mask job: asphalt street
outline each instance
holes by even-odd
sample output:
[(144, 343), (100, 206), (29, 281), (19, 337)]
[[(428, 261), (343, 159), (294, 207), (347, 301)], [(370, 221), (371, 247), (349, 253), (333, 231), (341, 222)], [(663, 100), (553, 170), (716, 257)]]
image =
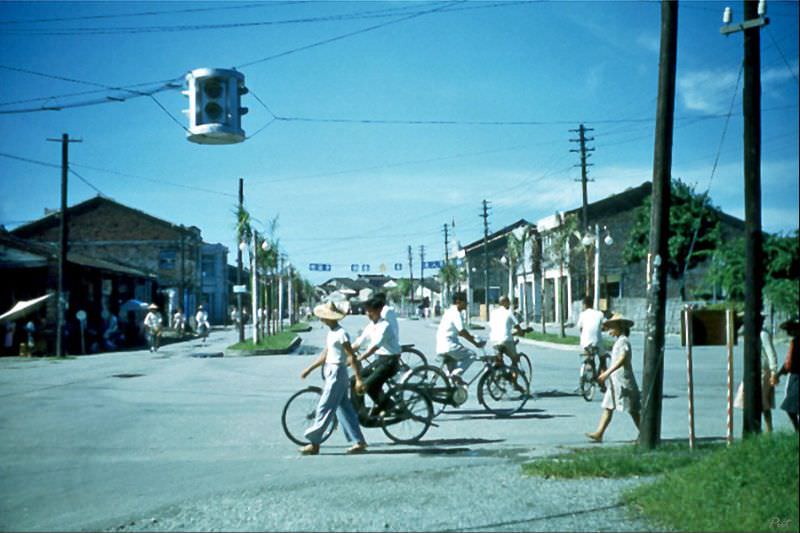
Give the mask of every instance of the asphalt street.
[[(458, 530), (561, 531), (640, 530), (652, 528), (618, 504), (621, 490), (647, 480), (555, 480), (523, 477), (519, 465), (530, 458), (590, 445), (583, 434), (595, 428), (600, 412), (600, 395), (589, 404), (575, 394), (579, 360), (575, 349), (520, 345), (534, 361), (533, 399), (512, 419), (495, 419), (476, 402), (474, 385), (464, 406), (446, 411), (417, 446), (393, 444), (379, 429), (364, 429), (370, 450), (359, 457), (344, 455), (347, 444), (340, 430), (325, 444), (319, 457), (301, 457), (282, 431), (279, 414), (292, 392), (320, 381), (318, 372), (301, 381), (299, 375), (323, 343), (325, 329), (317, 323), (304, 337), (301, 353), (287, 356), (217, 357), (237, 338), (234, 330), (212, 332), (208, 346), (194, 340), (164, 347), (154, 355), (146, 351), (118, 352), (64, 360), (0, 358), (0, 431), (0, 530), (142, 530), (425, 531)], [(725, 351), (721, 348), (695, 348), (696, 427), (699, 438), (725, 436)], [(684, 351), (671, 338), (666, 351), (662, 435), (666, 440), (687, 438), (686, 364)], [(431, 355), (434, 347), (435, 322), (401, 320), (401, 337)], [(634, 441), (637, 433), (629, 416), (615, 416), (602, 447)], [(641, 337), (633, 334), (634, 366), (641, 384)], [(348, 317), (342, 324), (354, 335), (365, 323), (366, 317)], [(777, 429), (790, 427), (782, 412), (774, 412)], [(741, 414), (737, 412), (736, 424), (739, 435)]]

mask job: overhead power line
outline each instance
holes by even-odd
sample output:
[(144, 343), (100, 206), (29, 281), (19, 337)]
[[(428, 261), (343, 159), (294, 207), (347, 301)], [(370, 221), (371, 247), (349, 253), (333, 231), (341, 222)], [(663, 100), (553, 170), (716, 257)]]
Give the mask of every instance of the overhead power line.
[(182, 13), (245, 9), (270, 6), (292, 4), (303, 4), (309, 2), (297, 1), (269, 2), (261, 2), (243, 5), (202, 8), (192, 8), (176, 10), (158, 11), (147, 11), (130, 13), (110, 14), (91, 15), (68, 17), (42, 18), (36, 19), (0, 20), (0, 25), (30, 24), (35, 23), (57, 22), (79, 20), (89, 20), (119, 18), (127, 18), (143, 16), (169, 15)]

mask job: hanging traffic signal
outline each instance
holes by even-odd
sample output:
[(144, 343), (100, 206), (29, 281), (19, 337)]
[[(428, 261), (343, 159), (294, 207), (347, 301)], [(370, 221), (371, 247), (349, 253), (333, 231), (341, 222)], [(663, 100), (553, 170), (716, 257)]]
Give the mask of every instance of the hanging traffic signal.
[(247, 113), (248, 109), (241, 106), (241, 96), (249, 92), (244, 84), (244, 75), (238, 71), (229, 69), (201, 68), (193, 70), (186, 75), (188, 89), (182, 93), (189, 97), (189, 109), (185, 111), (189, 119), (189, 123), (187, 139), (192, 142), (203, 144), (230, 144), (242, 142), (245, 138), (245, 133), (241, 126), (241, 116)]

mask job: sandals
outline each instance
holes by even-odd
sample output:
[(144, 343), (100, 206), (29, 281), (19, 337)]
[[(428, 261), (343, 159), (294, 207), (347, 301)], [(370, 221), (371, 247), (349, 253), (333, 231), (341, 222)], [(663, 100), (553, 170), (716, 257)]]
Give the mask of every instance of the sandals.
[(358, 442), (349, 448), (346, 452), (348, 454), (356, 454), (365, 452), (367, 448), (367, 444), (364, 442)]
[(300, 453), (303, 455), (315, 455), (319, 454), (319, 445), (311, 444), (309, 444), (299, 449)]

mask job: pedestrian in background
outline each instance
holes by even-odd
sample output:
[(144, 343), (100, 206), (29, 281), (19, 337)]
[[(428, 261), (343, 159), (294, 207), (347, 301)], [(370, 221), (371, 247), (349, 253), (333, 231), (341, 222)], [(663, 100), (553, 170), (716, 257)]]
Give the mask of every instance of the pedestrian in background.
[(316, 306), (314, 313), (329, 329), (326, 339), (326, 347), (315, 361), (301, 373), (301, 379), (305, 379), (313, 370), (324, 364), (324, 372), (325, 380), (322, 393), (316, 411), (314, 424), (303, 433), (310, 443), (299, 451), (305, 455), (315, 455), (319, 453), (321, 440), (328, 425), (334, 422), (334, 412), (349, 442), (356, 442), (346, 453), (357, 453), (365, 451), (367, 445), (360, 428), (358, 416), (350, 399), (350, 382), (347, 368), (348, 364), (354, 371), (356, 389), (363, 389), (359, 364), (351, 346), (349, 334), (338, 324), (346, 315), (332, 302)]
[(204, 308), (202, 304), (198, 306), (197, 311), (195, 317), (197, 332), (202, 338), (202, 343), (205, 344), (210, 330), (210, 325), (208, 319), (208, 315)]
[(152, 302), (148, 307), (149, 311), (145, 317), (143, 323), (150, 344), (149, 348), (152, 353), (158, 350), (161, 333), (161, 329), (163, 321), (157, 305)]
[(587, 437), (596, 442), (601, 442), (605, 431), (610, 423), (615, 410), (629, 413), (638, 430), (640, 423), (641, 402), (640, 394), (632, 366), (632, 354), (631, 345), (629, 340), (630, 330), (634, 323), (620, 314), (616, 313), (604, 322), (603, 329), (616, 338), (611, 354), (612, 360), (611, 367), (601, 373), (597, 378), (599, 383), (609, 382), (602, 403), (603, 409), (597, 430), (592, 433), (586, 433)]
[(796, 432), (800, 432), (800, 339), (797, 338), (800, 334), (800, 321), (796, 318), (792, 318), (779, 325), (791, 336), (790, 345), (785, 361), (777, 373), (773, 375), (772, 380), (773, 385), (777, 385), (781, 376), (788, 373), (790, 377), (786, 388), (785, 397), (780, 408), (787, 412)]
[[(762, 380), (761, 387), (762, 399), (761, 403), (763, 419), (765, 423), (766, 432), (772, 432), (773, 428), (771, 412), (775, 407), (775, 391), (773, 383), (772, 385), (773, 377), (777, 371), (777, 356), (773, 345), (771, 336), (764, 326), (765, 316), (762, 312), (759, 316), (761, 364), (760, 362)], [(744, 391), (743, 382), (740, 382), (734, 402), (734, 407), (740, 409), (744, 409)]]

